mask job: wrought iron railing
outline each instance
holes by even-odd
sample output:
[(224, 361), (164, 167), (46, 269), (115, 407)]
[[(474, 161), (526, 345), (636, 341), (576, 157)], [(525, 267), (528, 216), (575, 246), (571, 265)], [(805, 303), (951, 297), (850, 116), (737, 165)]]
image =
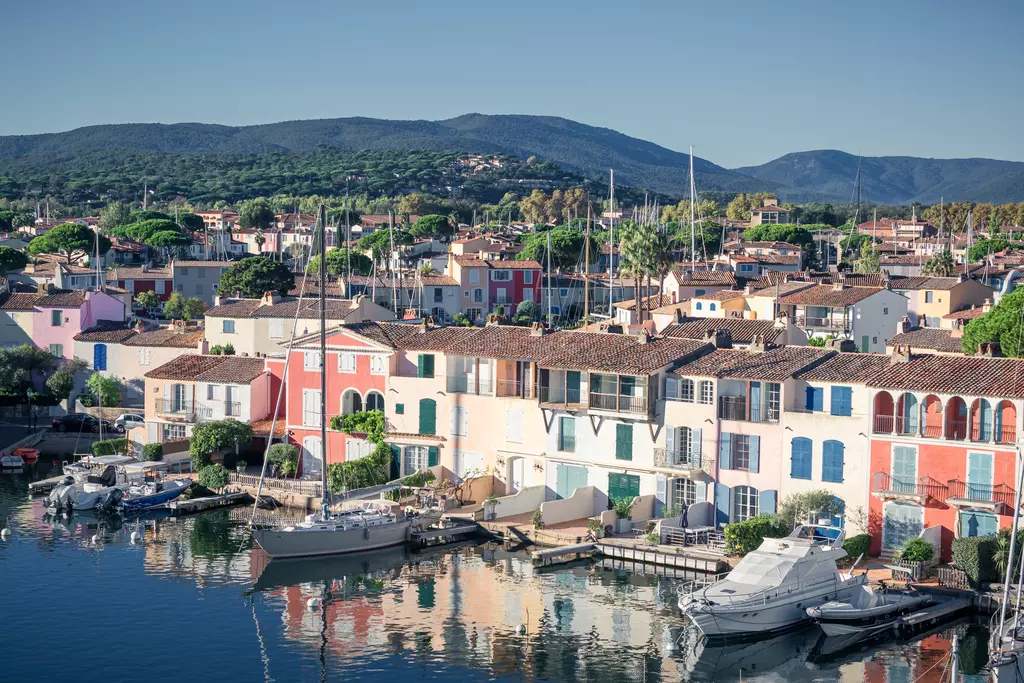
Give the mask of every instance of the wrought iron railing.
[(447, 391), (451, 393), (460, 393), (476, 395), (490, 395), (492, 392), (492, 383), (489, 378), (485, 378), (465, 376), (447, 376)]
[(948, 487), (937, 480), (930, 477), (913, 478), (877, 472), (873, 475), (872, 484), (872, 491), (878, 493), (900, 494), (931, 497), (940, 500), (946, 500), (949, 491)]
[(718, 403), (718, 418), (732, 420), (745, 421), (747, 414), (747, 402), (745, 397), (720, 396)]
[(705, 472), (712, 472), (714, 464), (714, 459), (710, 457), (676, 450), (672, 451), (666, 448), (654, 448), (654, 466), (685, 471), (696, 470), (701, 470)]
[(949, 493), (948, 498), (960, 499), (981, 502), (1003, 503), (1012, 507), (1015, 497), (1015, 490), (1004, 484), (991, 485), (965, 482), (957, 479), (947, 481)]
[(192, 401), (184, 401), (172, 399), (155, 399), (154, 409), (158, 413), (166, 415), (173, 415), (187, 418), (191, 418), (195, 416), (195, 409)]

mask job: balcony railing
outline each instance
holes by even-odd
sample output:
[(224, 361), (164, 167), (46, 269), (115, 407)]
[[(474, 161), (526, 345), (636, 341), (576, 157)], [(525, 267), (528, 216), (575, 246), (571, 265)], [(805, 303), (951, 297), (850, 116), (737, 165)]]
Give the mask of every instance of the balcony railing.
[(670, 451), (666, 448), (654, 448), (654, 466), (658, 467), (686, 471), (701, 470), (705, 472), (711, 472), (713, 468), (714, 458), (686, 452)]
[(159, 414), (170, 416), (180, 417), (186, 419), (194, 419), (195, 413), (193, 402), (189, 401), (183, 401), (172, 399), (156, 399), (154, 407), (155, 411)]
[(872, 483), (872, 492), (879, 493), (897, 494), (930, 497), (944, 501), (948, 494), (948, 487), (937, 480), (930, 477), (923, 477), (916, 479), (911, 477), (893, 476), (887, 473), (874, 473)]
[(824, 318), (801, 316), (796, 316), (796, 325), (799, 327), (832, 330), (847, 330), (849, 327), (848, 321), (841, 319), (831, 318)]
[(996, 442), (1002, 444), (1012, 444), (1016, 442), (1016, 428), (1013, 426), (1005, 426), (1001, 429), (997, 429), (995, 432)]
[(1015, 490), (1004, 484), (993, 485), (969, 483), (954, 479), (949, 481), (947, 485), (949, 491), (948, 498), (981, 502), (1002, 503), (1012, 507), (1015, 496)]
[(478, 395), (490, 395), (492, 391), (492, 384), (490, 378), (475, 378), (467, 376), (447, 376), (447, 391), (451, 393), (458, 393)]
[(523, 399), (533, 398), (533, 388), (531, 382), (518, 380), (508, 380), (498, 379), (496, 383), (497, 396), (503, 397), (525, 398)]
[(946, 420), (945, 426), (946, 424), (945, 438), (949, 440), (965, 440), (967, 436), (967, 421), (965, 420)]
[(538, 386), (538, 396), (540, 403), (547, 403), (571, 405), (578, 405), (581, 401), (581, 392), (579, 388), (569, 389), (563, 389), (562, 387), (545, 385), (542, 384)]
[(779, 421), (780, 413), (780, 406), (763, 403), (749, 405), (749, 411), (746, 397), (720, 396), (719, 401), (718, 418), (723, 419), (764, 423), (775, 423)]
[(225, 416), (232, 417), (237, 417), (241, 415), (241, 406), (240, 402), (228, 401), (223, 403), (224, 411)]
[[(928, 423), (916, 418), (908, 419), (901, 415), (875, 415), (873, 419), (873, 434), (896, 434), (915, 437), (956, 441), (969, 440), (982, 443), (1012, 444), (1016, 442), (1016, 426), (1010, 425), (999, 428), (988, 428), (983, 430), (977, 425), (970, 425), (966, 419), (946, 419), (943, 424)], [(724, 417), (720, 409), (720, 417)]]
[(647, 400), (645, 396), (639, 396), (608, 394), (601, 394), (591, 392), (589, 396), (589, 405), (591, 409), (617, 412), (643, 414), (647, 412)]

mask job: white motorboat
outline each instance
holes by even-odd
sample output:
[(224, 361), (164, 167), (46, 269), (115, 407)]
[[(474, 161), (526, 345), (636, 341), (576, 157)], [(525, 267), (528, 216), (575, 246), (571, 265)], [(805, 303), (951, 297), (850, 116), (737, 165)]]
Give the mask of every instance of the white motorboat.
[(116, 468), (112, 465), (108, 465), (98, 474), (87, 474), (69, 475), (51, 491), (45, 502), (46, 506), (55, 509), (90, 510), (100, 507), (109, 508), (120, 502), (126, 483), (119, 483)]
[(876, 590), (864, 585), (856, 588), (848, 601), (830, 601), (815, 607), (807, 607), (806, 612), (822, 629), (829, 636), (836, 636), (858, 633), (868, 634), (892, 628), (899, 616), (907, 614), (930, 604), (932, 600), (930, 596), (913, 590), (902, 590), (888, 589)]
[(840, 528), (818, 525), (798, 526), (787, 538), (765, 539), (759, 547), (742, 558), (735, 568), (722, 578), (692, 583), (680, 596), (679, 606), (708, 639), (765, 635), (785, 630), (808, 620), (807, 609), (834, 600), (849, 600), (856, 588), (865, 584), (867, 575), (839, 572), (835, 562), (847, 556), (842, 546), (846, 535)]
[(104, 468), (108, 466), (120, 466), (136, 462), (136, 457), (125, 455), (114, 455), (102, 456), (86, 455), (71, 463), (65, 462), (62, 465), (62, 470), (65, 475), (77, 475), (88, 474), (93, 470), (99, 468)]
[(0, 456), (0, 468), (5, 469), (14, 469), (23, 467), (25, 463), (23, 458), (19, 455), (18, 455), (12, 453)]

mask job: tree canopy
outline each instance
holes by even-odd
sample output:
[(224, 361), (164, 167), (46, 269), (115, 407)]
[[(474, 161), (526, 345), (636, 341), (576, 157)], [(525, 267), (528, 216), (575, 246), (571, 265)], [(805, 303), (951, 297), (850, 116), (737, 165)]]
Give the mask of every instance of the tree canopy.
[[(64, 257), (67, 263), (71, 264), (76, 257), (92, 252), (96, 246), (97, 234), (91, 229), (83, 225), (75, 223), (66, 223), (54, 227), (44, 234), (35, 238), (29, 243), (27, 250), (33, 254), (56, 254)], [(111, 249), (111, 241), (106, 237), (99, 234), (99, 253), (105, 253)]]
[(437, 214), (429, 214), (421, 217), (413, 224), (411, 231), (413, 235), (421, 237), (430, 237), (440, 239), (446, 239), (451, 237), (455, 232), (455, 226), (453, 226), (448, 216)]
[(167, 220), (173, 222), (172, 217), (168, 214), (164, 212), (153, 210), (142, 210), (131, 213), (128, 218), (125, 224), (135, 224), (153, 220)]
[(970, 262), (976, 262), (984, 260), (991, 254), (1000, 252), (1014, 245), (1008, 240), (1001, 238), (979, 240), (971, 246), (968, 252), (968, 257)]
[(186, 298), (182, 296), (179, 292), (173, 292), (164, 304), (163, 309), (165, 315), (170, 318), (175, 319), (181, 319), (188, 321), (196, 318), (204, 313), (208, 308), (205, 302), (196, 297)]
[(242, 202), (239, 207), (239, 214), (238, 225), (245, 229), (260, 229), (264, 230), (269, 229), (274, 226), (276, 221), (274, 212), (266, 198), (258, 198)]
[[(352, 274), (357, 275), (369, 275), (372, 271), (372, 263), (370, 258), (361, 253), (353, 251), (350, 255), (347, 248), (333, 248), (328, 250), (326, 255), (327, 265), (327, 273), (331, 275), (345, 275), (347, 271), (350, 258)], [(320, 258), (318, 254), (309, 262), (310, 274), (319, 274), (319, 268)]]
[(825, 225), (766, 224), (750, 227), (743, 232), (743, 239), (750, 241), (775, 241), (786, 242), (800, 246), (814, 242), (814, 235), (813, 230), (832, 227)]
[[(516, 257), (521, 260), (537, 260), (543, 267), (547, 267), (548, 239), (550, 235), (552, 267), (576, 270), (578, 265), (581, 270), (584, 263), (584, 249), (586, 241), (585, 234), (562, 226), (553, 230), (536, 233), (527, 237), (522, 250)], [(590, 262), (595, 264), (598, 256), (598, 244), (596, 240), (590, 239)]]
[(997, 342), (1003, 355), (1009, 357), (1024, 357), (1024, 332), (1022, 322), (1024, 314), (1024, 287), (1020, 287), (1001, 297), (999, 302), (986, 314), (969, 322), (964, 330), (962, 341), (962, 348), (965, 354), (977, 354), (979, 344), (985, 342)]
[(0, 246), (0, 273), (5, 273), (23, 268), (28, 264), (28, 256), (22, 251), (4, 246)]
[(99, 226), (102, 231), (109, 233), (115, 229), (128, 223), (130, 218), (130, 210), (127, 204), (119, 201), (114, 201), (109, 204), (100, 211)]
[(264, 256), (252, 255), (234, 263), (220, 278), (219, 294), (232, 295), (239, 291), (244, 298), (260, 298), (266, 291), (279, 292), (283, 297), (294, 287), (294, 277), (287, 266)]
[(190, 440), (189, 451), (195, 469), (199, 469), (211, 463), (211, 454), (215, 451), (228, 449), (248, 443), (252, 438), (252, 429), (250, 425), (231, 418), (222, 420), (209, 422), (197, 425), (194, 429)]

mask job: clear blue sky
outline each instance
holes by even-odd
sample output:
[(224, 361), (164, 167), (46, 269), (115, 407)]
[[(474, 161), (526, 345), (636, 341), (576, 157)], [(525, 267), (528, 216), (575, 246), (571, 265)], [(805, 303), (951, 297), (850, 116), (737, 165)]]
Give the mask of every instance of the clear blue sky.
[(866, 155), (979, 156), (1024, 161), (1024, 135), (1021, 131), (1024, 4), (1010, 0), (971, 2), (936, 0), (733, 2), (434, 1), (302, 2), (175, 0), (171, 2), (36, 0), (7, 3), (0, 20), (1, 134), (52, 132), (99, 123), (196, 121), (240, 125), (294, 119), (352, 116), (437, 120), (469, 112), (548, 114), (611, 128), (679, 150), (693, 144), (698, 155), (728, 167), (760, 163), (790, 151), (833, 148)]

